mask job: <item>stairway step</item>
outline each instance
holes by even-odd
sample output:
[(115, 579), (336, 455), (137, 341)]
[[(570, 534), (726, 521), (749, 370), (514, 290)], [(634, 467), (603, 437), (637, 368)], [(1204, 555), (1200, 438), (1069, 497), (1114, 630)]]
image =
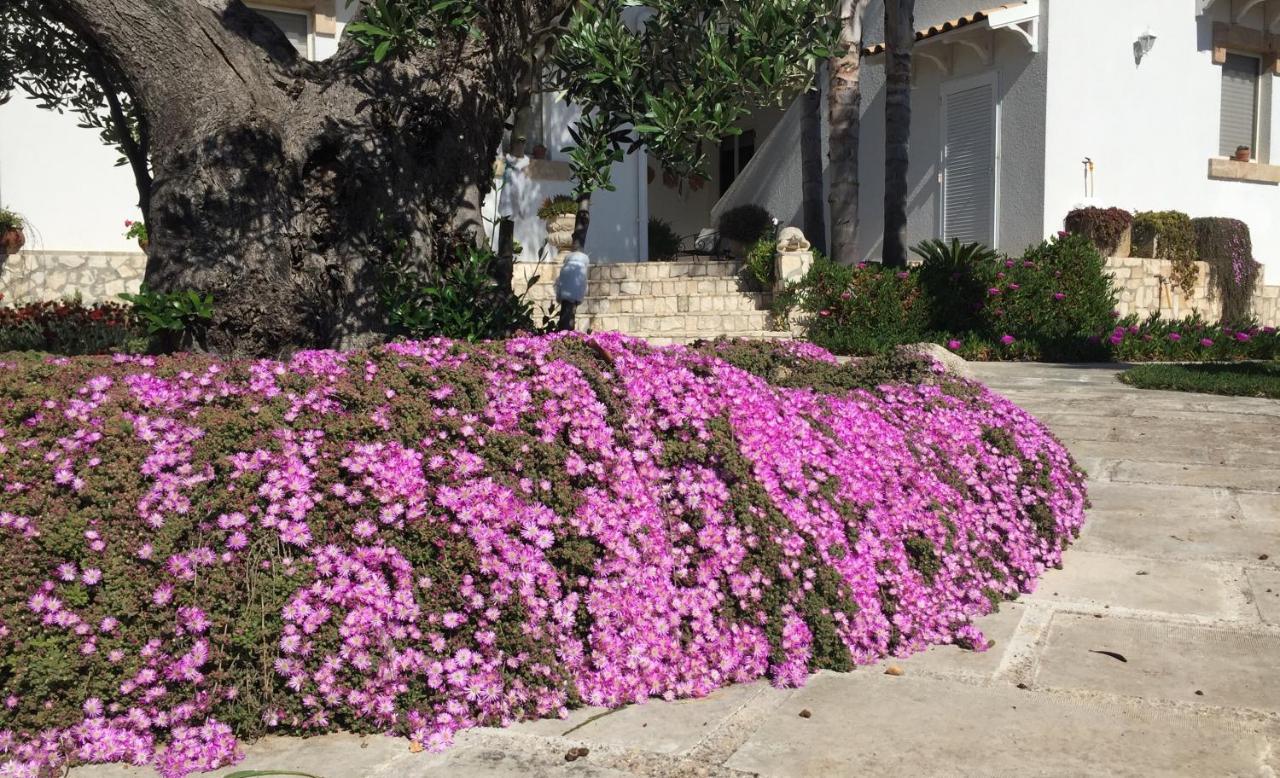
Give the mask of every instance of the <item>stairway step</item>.
[[(686, 345), (699, 340), (714, 340), (716, 336), (711, 336), (701, 332), (672, 332), (654, 336), (642, 336), (651, 344), (657, 346), (677, 344)], [(757, 330), (732, 333), (724, 333), (728, 337), (747, 340), (790, 340), (796, 337), (789, 331)]]
[(744, 265), (741, 261), (707, 260), (699, 261), (660, 262), (633, 262), (590, 265), (588, 272), (589, 281), (606, 280), (660, 280), (680, 278), (734, 278), (741, 274)]
[(743, 332), (768, 330), (773, 316), (767, 311), (756, 311), (745, 313), (699, 313), (660, 315), (648, 314), (602, 314), (577, 316), (577, 328), (586, 331), (613, 331), (642, 336), (657, 336), (675, 332), (688, 333), (702, 333), (702, 337), (713, 337), (717, 335), (730, 335)]
[(592, 294), (583, 301), (578, 309), (579, 315), (629, 314), (668, 315), (682, 313), (746, 313), (771, 310), (761, 294), (752, 294), (633, 296), (599, 296)]

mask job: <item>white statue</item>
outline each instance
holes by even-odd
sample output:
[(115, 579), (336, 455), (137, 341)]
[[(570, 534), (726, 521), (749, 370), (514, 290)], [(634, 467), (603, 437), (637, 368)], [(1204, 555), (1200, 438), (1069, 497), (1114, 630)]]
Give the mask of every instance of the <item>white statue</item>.
[(776, 249), (780, 252), (791, 252), (808, 251), (811, 247), (810, 243), (799, 228), (793, 226), (789, 226), (782, 229), (779, 233)]

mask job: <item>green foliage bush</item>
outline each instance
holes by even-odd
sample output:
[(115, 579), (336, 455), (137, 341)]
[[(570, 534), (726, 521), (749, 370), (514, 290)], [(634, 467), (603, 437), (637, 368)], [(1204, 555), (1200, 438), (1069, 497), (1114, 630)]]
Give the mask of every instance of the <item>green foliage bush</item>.
[(1211, 217), (1193, 219), (1198, 257), (1209, 265), (1211, 286), (1222, 302), (1222, 321), (1239, 323), (1246, 321), (1250, 314), (1253, 293), (1261, 273), (1261, 265), (1254, 260), (1249, 226), (1242, 221), (1228, 218)]
[(162, 353), (184, 350), (191, 350), (193, 346), (205, 347), (208, 328), (213, 316), (213, 296), (190, 290), (165, 293), (152, 291), (144, 285), (137, 294), (119, 294), (120, 298), (132, 304), (135, 317), (146, 329), (147, 333), (152, 339), (152, 349)]
[(502, 337), (520, 331), (535, 330), (532, 304), (522, 296), (515, 295), (510, 287), (496, 282), (498, 257), (491, 251), (466, 244), (458, 245), (453, 261), (441, 268), (437, 277), (429, 278), (411, 259), (407, 244), (401, 240), (385, 262), (380, 273), (379, 297), (395, 335), (416, 338), (443, 337), (474, 342)]
[(1194, 262), (1199, 259), (1196, 248), (1196, 234), (1192, 221), (1187, 214), (1176, 211), (1138, 212), (1133, 219), (1133, 242), (1135, 254), (1149, 254), (1156, 258), (1170, 260), (1173, 264), (1173, 279), (1186, 295), (1191, 295), (1199, 274)]
[(776, 259), (777, 245), (771, 236), (762, 238), (754, 243), (748, 251), (745, 261), (745, 268), (752, 281), (765, 291), (772, 291), (776, 277)]
[(663, 261), (672, 259), (680, 250), (681, 238), (667, 221), (656, 217), (650, 217), (648, 224), (648, 243), (650, 260)]
[(1133, 224), (1133, 215), (1125, 209), (1088, 207), (1071, 211), (1064, 220), (1064, 229), (1069, 232), (1080, 234), (1089, 239), (1103, 256), (1113, 256), (1123, 240), (1124, 234)]
[(10, 230), (23, 229), (25, 225), (25, 221), (22, 216), (14, 211), (0, 207), (0, 233), (6, 232)]
[(896, 271), (877, 264), (860, 263), (852, 267), (839, 264), (821, 255), (816, 255), (813, 267), (804, 280), (781, 295), (777, 305), (784, 311), (797, 310), (801, 312), (807, 338), (816, 344), (837, 353), (861, 355), (879, 353), (894, 346), (923, 341), (928, 333), (931, 313), (919, 282), (919, 274), (914, 271)]
[(1118, 377), (1122, 382), (1140, 388), (1204, 393), (1234, 396), (1266, 397), (1280, 399), (1280, 364), (1243, 363), (1239, 364), (1210, 364), (1190, 365), (1174, 364), (1142, 365), (1126, 371)]
[(721, 215), (717, 227), (721, 238), (736, 241), (746, 245), (753, 244), (773, 231), (773, 218), (765, 208), (754, 204), (745, 204), (730, 209)]
[(574, 197), (567, 195), (555, 195), (544, 200), (537, 213), (540, 219), (547, 220), (562, 215), (575, 215), (578, 211), (578, 204)]

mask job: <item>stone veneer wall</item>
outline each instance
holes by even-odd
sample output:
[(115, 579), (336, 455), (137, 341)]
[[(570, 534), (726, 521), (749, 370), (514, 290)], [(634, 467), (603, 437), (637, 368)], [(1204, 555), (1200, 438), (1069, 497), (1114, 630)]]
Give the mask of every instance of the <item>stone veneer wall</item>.
[[(1155, 311), (1165, 318), (1181, 318), (1197, 312), (1207, 320), (1216, 321), (1221, 312), (1221, 304), (1209, 284), (1209, 266), (1203, 262), (1196, 262), (1199, 272), (1194, 291), (1188, 298), (1172, 280), (1172, 262), (1168, 260), (1130, 257), (1126, 258), (1113, 257), (1107, 260), (1107, 266), (1114, 278), (1119, 292), (1119, 311), (1123, 317), (1133, 313), (1144, 319)], [(1262, 325), (1280, 326), (1280, 285), (1265, 286), (1259, 285), (1253, 298), (1252, 313)]]
[(0, 292), (3, 296), (3, 304), (16, 304), (76, 297), (77, 293), (84, 303), (105, 302), (120, 302), (117, 294), (137, 292), (145, 271), (146, 255), (139, 252), (68, 252), (35, 250), (0, 257)]

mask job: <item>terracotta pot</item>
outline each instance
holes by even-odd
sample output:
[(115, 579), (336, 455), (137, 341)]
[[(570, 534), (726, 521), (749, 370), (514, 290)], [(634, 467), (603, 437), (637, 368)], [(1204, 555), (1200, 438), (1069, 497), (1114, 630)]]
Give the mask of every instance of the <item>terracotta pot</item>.
[(572, 245), (573, 232), (576, 225), (576, 214), (562, 214), (554, 216), (547, 220), (548, 243), (559, 251), (567, 251)]
[(530, 156), (534, 159), (542, 160), (547, 158), (548, 150), (546, 146), (542, 144), (538, 144), (533, 147)]
[(7, 230), (0, 237), (0, 250), (6, 255), (17, 253), (25, 244), (25, 232), (20, 228)]
[(137, 241), (139, 247), (143, 253), (148, 253), (149, 249), (149, 239), (143, 238), (138, 238)]
[(1237, 146), (1234, 156), (1234, 161), (1247, 162), (1251, 161), (1251, 148), (1248, 146)]

